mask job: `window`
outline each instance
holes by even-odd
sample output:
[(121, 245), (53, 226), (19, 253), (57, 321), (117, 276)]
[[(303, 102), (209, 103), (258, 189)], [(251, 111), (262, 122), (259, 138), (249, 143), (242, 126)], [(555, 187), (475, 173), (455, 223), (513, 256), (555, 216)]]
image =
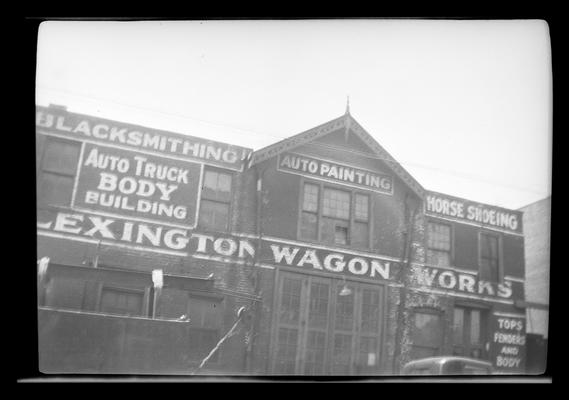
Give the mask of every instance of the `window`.
[(459, 307), (454, 308), (453, 325), (453, 355), (463, 356), (475, 358), (484, 358), (484, 344), (486, 340), (486, 320), (484, 310), (471, 308)]
[(80, 150), (80, 144), (75, 142), (50, 138), (43, 143), (45, 143), (38, 179), (37, 198), (39, 203), (45, 205), (49, 205), (70, 206), (73, 188)]
[(122, 288), (108, 287), (103, 287), (101, 293), (99, 310), (104, 313), (124, 315), (135, 316), (139, 316), (143, 314), (144, 296), (144, 291), (142, 290)]
[(492, 282), (499, 282), (500, 278), (499, 245), (499, 237), (495, 235), (484, 233), (480, 233), (480, 254), (479, 275), (480, 279), (486, 280)]
[(362, 248), (369, 248), (369, 233), (370, 229), (369, 222), (369, 195), (325, 187), (311, 183), (304, 183), (302, 196), (299, 235), (301, 239), (316, 241), (320, 240), (327, 243), (352, 246)]
[(302, 238), (313, 240), (317, 240), (318, 227), (318, 215), (319, 193), (319, 187), (312, 184), (305, 184), (304, 187), (302, 209), (301, 213), (300, 234)]
[(412, 340), (411, 359), (416, 359), (438, 355), (439, 354), (442, 341), (442, 326), (440, 314), (428, 311), (415, 312), (413, 316), (412, 335)]
[(335, 244), (347, 245), (349, 241), (350, 207), (350, 193), (343, 191), (324, 187), (322, 205), (322, 215), (321, 238), (324, 242)]
[(357, 247), (362, 248), (369, 248), (369, 197), (370, 196), (356, 193), (354, 199), (354, 227), (352, 237), (352, 244)]
[(199, 226), (209, 230), (224, 231), (228, 231), (231, 199), (232, 175), (212, 170), (205, 170), (202, 187), (199, 221)]
[(427, 244), (427, 263), (436, 266), (451, 266), (451, 228), (449, 225), (430, 222), (428, 223)]

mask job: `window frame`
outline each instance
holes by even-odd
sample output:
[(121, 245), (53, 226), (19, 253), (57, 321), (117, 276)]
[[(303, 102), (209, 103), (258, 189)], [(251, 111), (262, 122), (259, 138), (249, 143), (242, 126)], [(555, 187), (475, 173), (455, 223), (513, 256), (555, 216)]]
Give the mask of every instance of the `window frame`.
[[(455, 228), (453, 224), (445, 222), (432, 218), (427, 218), (426, 221), (427, 225), (426, 229), (425, 242), (425, 249), (426, 251), (425, 256), (426, 260), (426, 264), (432, 267), (439, 267), (439, 265), (432, 264), (428, 258), (429, 250), (433, 250), (442, 252), (442, 250), (429, 247), (429, 224), (434, 224), (448, 226), (450, 233), (450, 250), (448, 251), (449, 255), (449, 266), (454, 266), (455, 260)], [(440, 267), (445, 267), (444, 265)]]
[[(489, 342), (490, 318), (489, 320), (490, 308), (477, 304), (465, 303), (459, 302), (461, 303), (455, 303), (452, 309), (452, 335), (451, 333), (450, 338), (452, 353), (454, 354), (456, 346), (462, 348), (462, 354), (461, 356), (473, 358), (469, 353), (474, 349), (479, 349), (481, 352), (480, 360), (489, 360), (489, 353), (486, 348), (486, 344)], [(454, 315), (456, 309), (463, 309), (462, 342), (458, 344), (454, 342)], [(480, 314), (480, 342), (477, 344), (473, 344), (471, 338), (471, 331), (472, 311), (478, 311)], [(465, 354), (467, 350), (469, 354)]]
[[(445, 313), (443, 310), (427, 307), (416, 307), (412, 309), (411, 341), (412, 339), (411, 348), (412, 353), (414, 347), (427, 348), (435, 348), (436, 350), (434, 356), (441, 355), (443, 351), (444, 347), (445, 327)], [(437, 348), (433, 347), (426, 346), (422, 344), (415, 344), (415, 319), (417, 314), (425, 314), (434, 315), (439, 318), (439, 326), (441, 334)]]
[[(120, 316), (133, 318), (140, 317), (148, 317), (150, 311), (149, 296), (149, 292), (148, 288), (142, 287), (134, 287), (103, 283), (100, 283), (98, 292), (96, 309), (98, 313), (114, 315), (120, 315)], [(140, 314), (136, 315), (130, 314), (119, 314), (111, 313), (102, 310), (102, 306), (103, 294), (105, 290), (108, 290), (116, 292), (129, 293), (134, 293), (138, 295), (142, 295), (142, 299), (141, 310)]]
[[(356, 223), (366, 223), (363, 220), (356, 218), (355, 209), (356, 195), (366, 196), (368, 200), (367, 240), (364, 246), (358, 246), (357, 249), (370, 250), (372, 246), (373, 220), (373, 198), (370, 192), (340, 185), (336, 185), (302, 177), (299, 180), (298, 210), (297, 221), (297, 239), (303, 241), (318, 243), (323, 243), (323, 237), (322, 232), (323, 230), (324, 218), (335, 219), (345, 221), (348, 226), (348, 231), (347, 244), (334, 243), (325, 243), (329, 245), (352, 248), (354, 245), (353, 239)], [(328, 189), (336, 190), (348, 193), (350, 197), (350, 213), (348, 219), (344, 219), (324, 216), (323, 211), (323, 207), (324, 191)], [(316, 186), (318, 189), (318, 206), (316, 211), (304, 211), (304, 189), (307, 184)], [(306, 238), (302, 236), (302, 217), (305, 212), (316, 216), (316, 239)]]
[[(210, 231), (214, 231), (214, 228), (204, 226), (200, 221), (202, 213), (202, 205), (203, 200), (213, 203), (227, 205), (227, 223), (225, 228), (219, 232), (227, 232), (231, 231), (232, 225), (232, 214), (233, 210), (234, 196), (235, 174), (227, 170), (209, 166), (204, 166), (202, 171), (201, 184), (199, 196), (199, 206), (196, 224), (197, 227)], [(229, 176), (231, 181), (229, 190), (230, 196), (229, 201), (223, 201), (216, 199), (208, 198), (206, 195), (204, 198), (204, 191), (205, 177), (207, 172), (214, 172), (218, 174), (224, 174)]]
[(492, 283), (502, 283), (504, 280), (504, 273), (503, 250), (503, 242), (502, 235), (496, 232), (488, 230), (479, 230), (477, 240), (478, 238), (478, 255), (477, 259), (478, 263), (478, 278), (481, 279), (482, 251), (482, 236), (484, 235), (496, 238), (497, 240), (497, 260), (498, 264), (497, 269), (497, 281), (495, 281), (484, 279)]
[[(36, 140), (36, 146), (42, 147), (38, 150), (40, 154), (38, 158), (36, 152), (36, 201), (38, 206), (43, 208), (48, 207), (72, 207), (74, 200), (74, 192), (76, 185), (82, 156), (83, 146), (83, 142), (71, 139), (39, 134), (42, 139)], [(52, 143), (66, 143), (77, 147), (78, 150), (74, 169), (72, 173), (65, 173), (44, 168), (44, 164), (47, 148)], [(51, 204), (46, 202), (42, 195), (40, 197), (40, 189), (46, 174), (48, 175), (62, 177), (71, 179), (71, 191), (69, 201), (65, 204)]]

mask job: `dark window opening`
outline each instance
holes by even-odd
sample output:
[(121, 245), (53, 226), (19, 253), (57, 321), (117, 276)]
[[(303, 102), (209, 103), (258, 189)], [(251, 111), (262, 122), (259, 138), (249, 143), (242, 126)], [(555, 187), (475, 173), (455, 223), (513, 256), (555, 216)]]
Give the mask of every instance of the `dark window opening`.
[(480, 264), (479, 275), (480, 279), (486, 280), (492, 282), (500, 282), (500, 268), (499, 245), (499, 237), (495, 235), (484, 233), (480, 233)]
[(232, 175), (212, 170), (205, 170), (203, 178), (202, 190), (199, 217), (198, 225), (204, 229), (218, 231), (227, 231), (229, 227), (232, 183)]
[(44, 141), (43, 155), (38, 173), (37, 188), (37, 200), (40, 205), (70, 206), (73, 188), (80, 150), (80, 144), (75, 142), (58, 139), (49, 138)]

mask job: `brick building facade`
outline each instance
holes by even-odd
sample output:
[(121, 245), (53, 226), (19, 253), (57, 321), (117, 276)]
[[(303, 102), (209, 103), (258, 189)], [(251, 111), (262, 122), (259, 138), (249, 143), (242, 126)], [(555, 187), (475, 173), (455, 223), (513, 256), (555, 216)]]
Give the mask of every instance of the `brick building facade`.
[(551, 196), (528, 205), (520, 209), (524, 214), (526, 274), (525, 289), (525, 303), (527, 322), (526, 330), (527, 334), (527, 373), (540, 374), (544, 372), (546, 367), (549, 326), (549, 302), (550, 268), (551, 215)]
[(380, 375), (397, 373), (405, 361), (431, 355), (454, 354), (490, 360), (501, 373), (524, 372), (525, 312), (514, 304), (524, 298), (524, 240), (521, 213), (425, 190), (349, 113), (256, 152), (241, 147), (73, 113), (54, 107), (37, 107), (38, 258), (49, 257), (48, 271), (39, 274), (40, 365), (45, 372), (191, 373), (227, 331), (237, 327), (199, 373), (338, 375)]

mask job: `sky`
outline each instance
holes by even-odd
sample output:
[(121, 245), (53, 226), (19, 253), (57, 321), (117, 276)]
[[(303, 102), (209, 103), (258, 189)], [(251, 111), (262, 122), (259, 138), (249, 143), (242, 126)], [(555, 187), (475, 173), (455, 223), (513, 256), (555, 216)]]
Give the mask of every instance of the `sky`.
[(343, 115), (349, 95), (350, 114), (426, 189), (514, 210), (551, 195), (552, 89), (551, 54), (548, 24), (540, 20), (342, 20), (236, 21), (44, 21), (39, 27), (37, 52), (36, 105), (66, 105), (68, 111), (221, 141), (257, 150)]

